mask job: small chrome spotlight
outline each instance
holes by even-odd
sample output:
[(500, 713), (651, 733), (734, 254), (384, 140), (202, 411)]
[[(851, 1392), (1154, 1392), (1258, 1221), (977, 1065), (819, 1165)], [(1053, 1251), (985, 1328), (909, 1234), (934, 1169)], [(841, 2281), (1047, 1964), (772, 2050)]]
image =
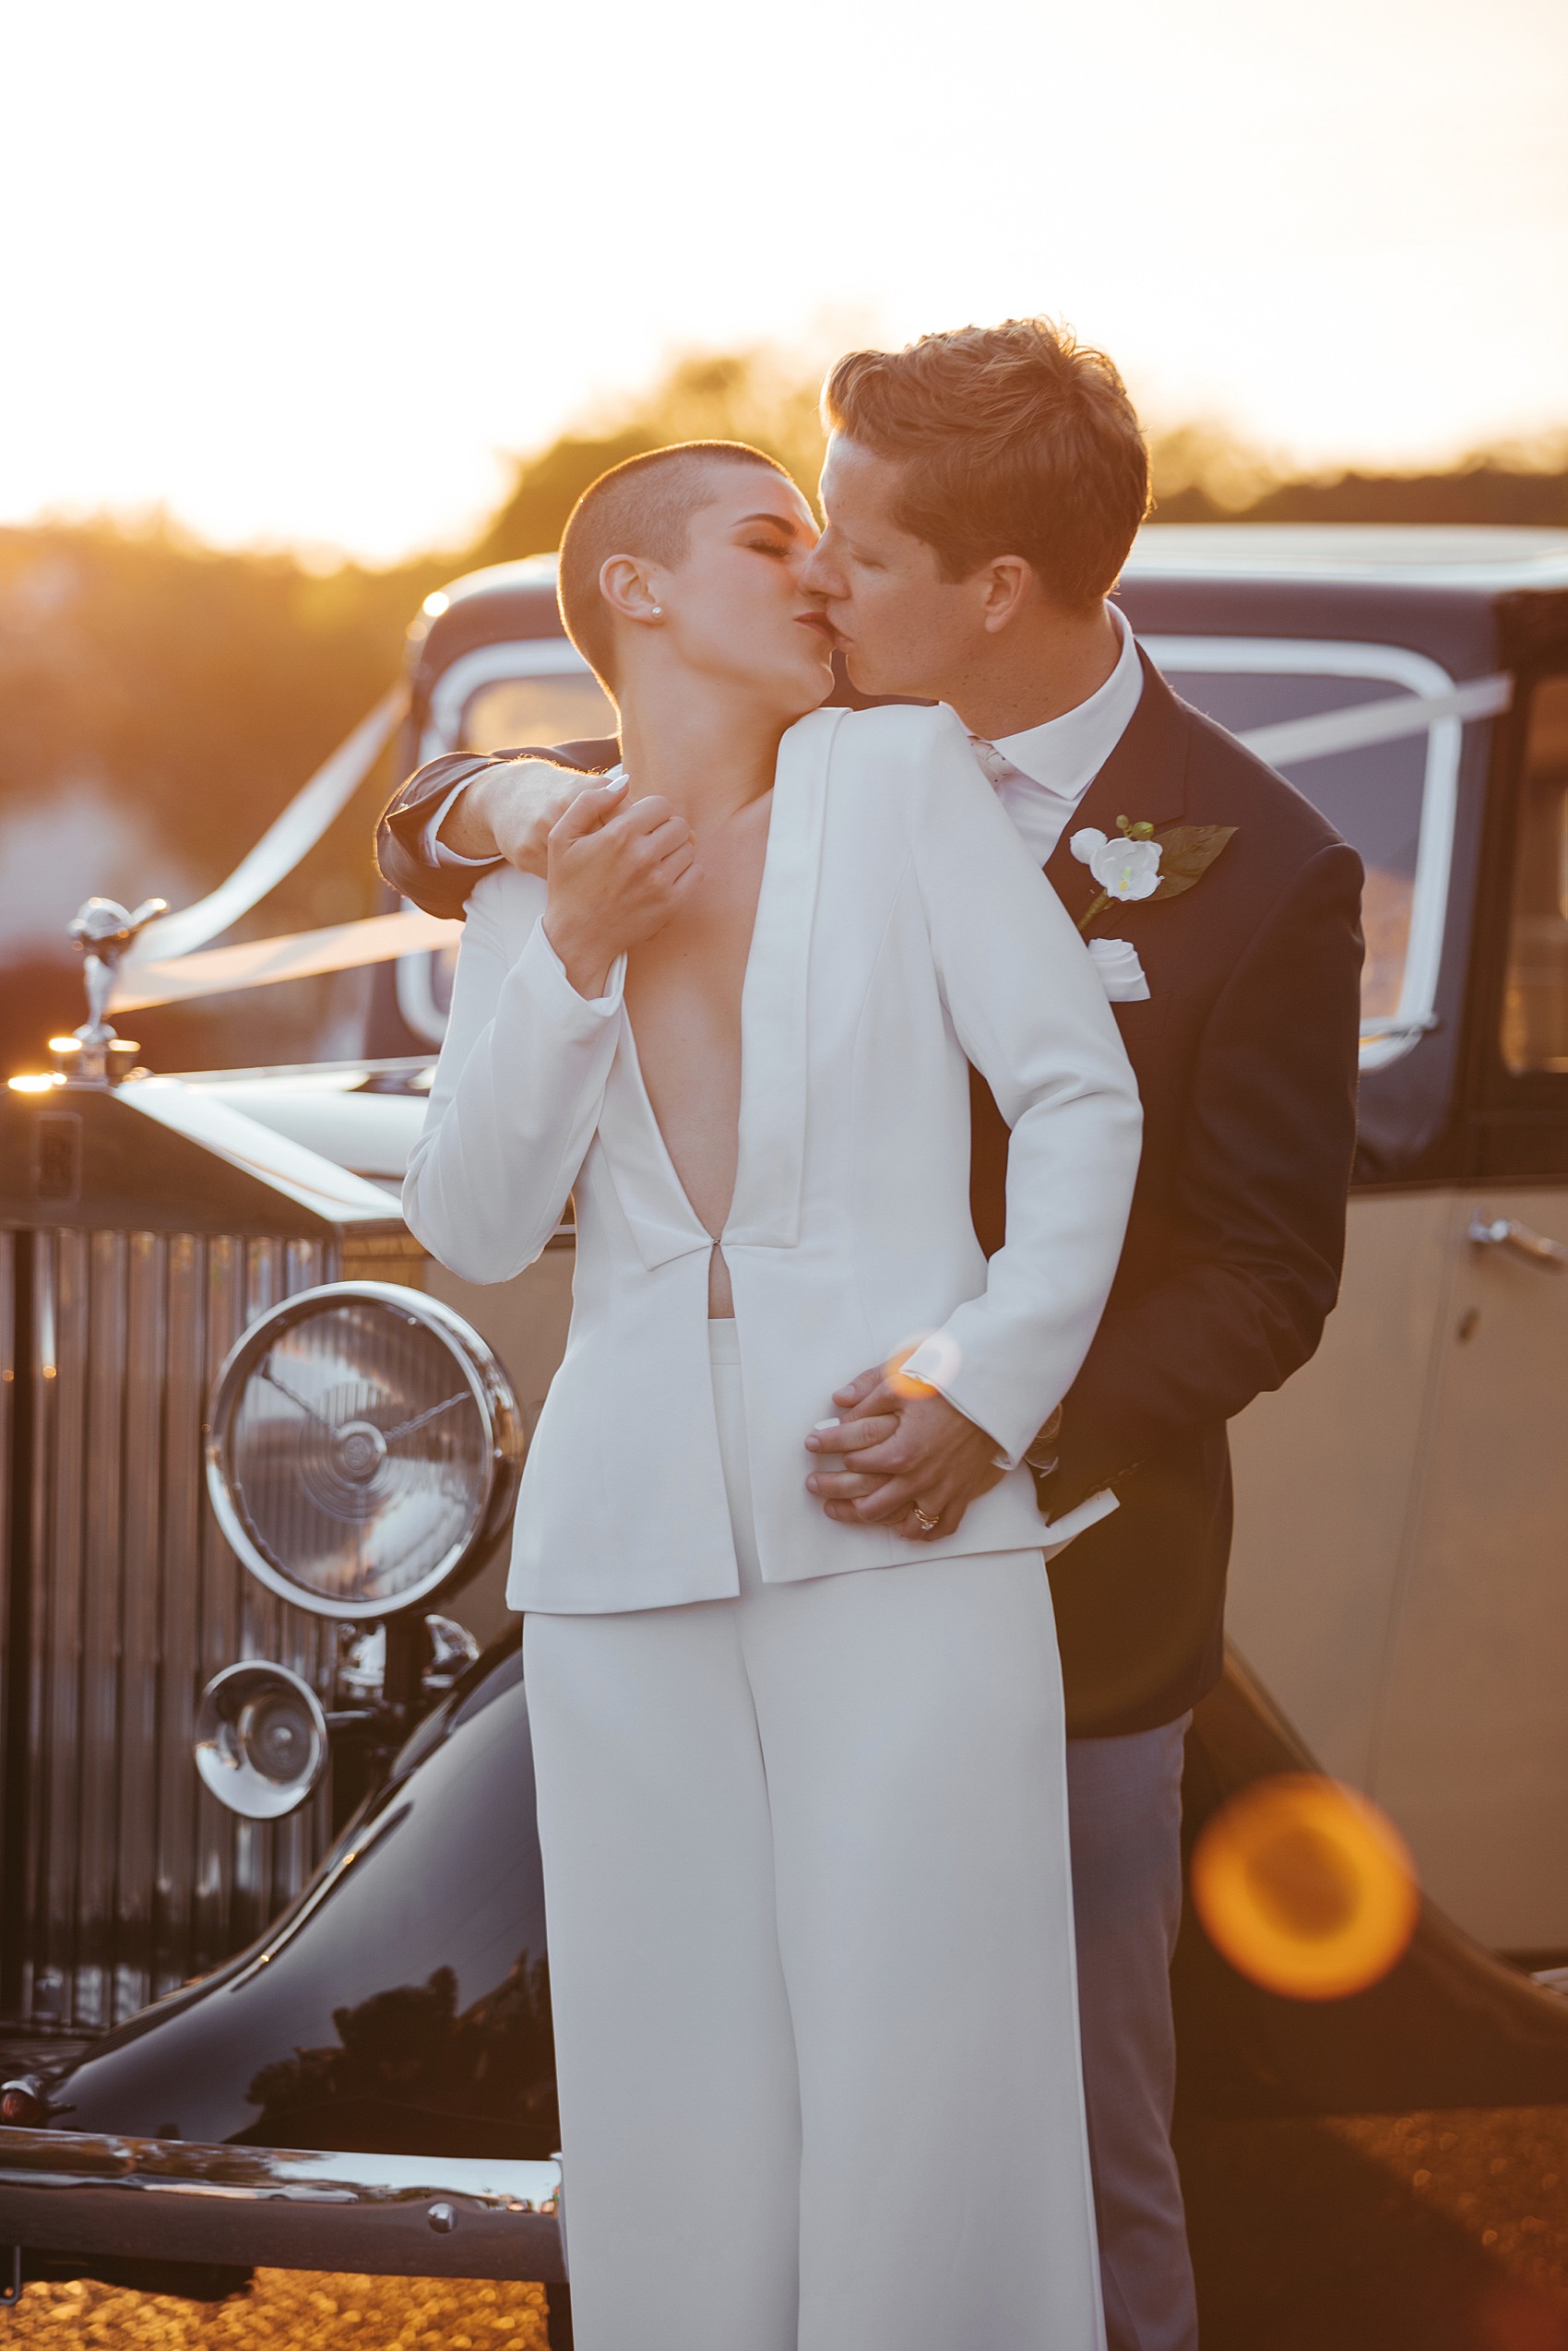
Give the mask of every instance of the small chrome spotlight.
[(422, 1687), (428, 1694), (449, 1690), (480, 1656), (480, 1645), (470, 1631), (451, 1618), (432, 1613), (423, 1619), (430, 1654), (422, 1677)]
[(246, 1818), (264, 1820), (283, 1817), (304, 1802), (321, 1779), (329, 1753), (326, 1717), (313, 1689), (294, 1672), (273, 1663), (245, 1661), (222, 1669), (206, 1687), (198, 1712), (193, 1754), (204, 1783), (226, 1808)]

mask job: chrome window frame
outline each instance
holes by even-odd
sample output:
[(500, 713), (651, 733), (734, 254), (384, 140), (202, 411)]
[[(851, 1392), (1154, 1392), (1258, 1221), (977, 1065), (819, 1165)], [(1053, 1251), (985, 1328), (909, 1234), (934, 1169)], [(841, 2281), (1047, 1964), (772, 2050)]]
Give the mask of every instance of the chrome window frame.
[[(458, 658), (442, 675), (430, 695), (430, 715), (421, 737), (418, 765), (422, 765), (456, 748), (465, 706), (478, 688), (510, 678), (592, 674), (589, 664), (564, 635), (502, 641), (481, 646)], [(435, 1001), (432, 954), (399, 957), (396, 967), (396, 991), (399, 1015), (413, 1033), (437, 1047), (442, 1040), (446, 1021)]]
[(565, 635), (521, 640), (505, 640), (483, 646), (462, 656), (445, 671), (431, 694), (430, 717), (421, 744), (421, 764), (456, 748), (464, 707), (478, 687), (513, 678), (592, 674), (589, 665)]
[[(1434, 718), (1427, 728), (1427, 752), (1408, 938), (1398, 1001), (1393, 1013), (1364, 1030), (1359, 1053), (1361, 1071), (1384, 1068), (1409, 1052), (1432, 1024), (1445, 929), (1457, 809), (1457, 787), (1465, 720), (1452, 716)], [(1138, 641), (1161, 672), (1176, 678), (1186, 672), (1335, 676), (1386, 682), (1426, 700), (1454, 693), (1457, 681), (1437, 661), (1410, 648), (1361, 640), (1148, 635)]]

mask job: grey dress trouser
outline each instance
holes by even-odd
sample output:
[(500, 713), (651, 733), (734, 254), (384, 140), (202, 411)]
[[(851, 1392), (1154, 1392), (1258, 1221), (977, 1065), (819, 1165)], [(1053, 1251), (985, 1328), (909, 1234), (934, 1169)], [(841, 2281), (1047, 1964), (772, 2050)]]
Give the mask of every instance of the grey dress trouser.
[(1170, 2140), (1177, 2063), (1169, 1974), (1182, 1912), (1181, 1780), (1188, 1715), (1150, 1732), (1067, 1742), (1069, 1811), (1083, 2061), (1109, 2351), (1196, 2351), (1197, 2321), (1181, 2185)]

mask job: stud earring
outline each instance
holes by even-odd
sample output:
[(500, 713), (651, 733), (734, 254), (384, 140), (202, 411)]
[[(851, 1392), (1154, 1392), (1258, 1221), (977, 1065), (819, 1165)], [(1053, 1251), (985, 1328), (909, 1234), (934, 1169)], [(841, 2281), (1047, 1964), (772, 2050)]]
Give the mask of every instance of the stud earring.
[(650, 607), (651, 615), (655, 617), (662, 617), (662, 608), (659, 604), (655, 604)]

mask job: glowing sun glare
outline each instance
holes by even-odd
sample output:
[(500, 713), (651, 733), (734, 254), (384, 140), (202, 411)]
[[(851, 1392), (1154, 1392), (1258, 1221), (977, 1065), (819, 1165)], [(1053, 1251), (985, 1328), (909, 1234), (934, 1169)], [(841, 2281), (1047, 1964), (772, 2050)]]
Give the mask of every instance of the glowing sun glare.
[(1237, 1970), (1271, 1991), (1303, 2000), (1332, 2000), (1366, 1989), (1385, 1976), (1408, 1948), (1419, 1914), (1420, 1892), (1409, 1850), (1381, 1811), (1357, 1792), (1323, 1776), (1303, 1774), (1274, 1775), (1237, 1792), (1206, 1824), (1192, 1857), (1191, 1889), (1198, 1917), (1215, 1946)]

